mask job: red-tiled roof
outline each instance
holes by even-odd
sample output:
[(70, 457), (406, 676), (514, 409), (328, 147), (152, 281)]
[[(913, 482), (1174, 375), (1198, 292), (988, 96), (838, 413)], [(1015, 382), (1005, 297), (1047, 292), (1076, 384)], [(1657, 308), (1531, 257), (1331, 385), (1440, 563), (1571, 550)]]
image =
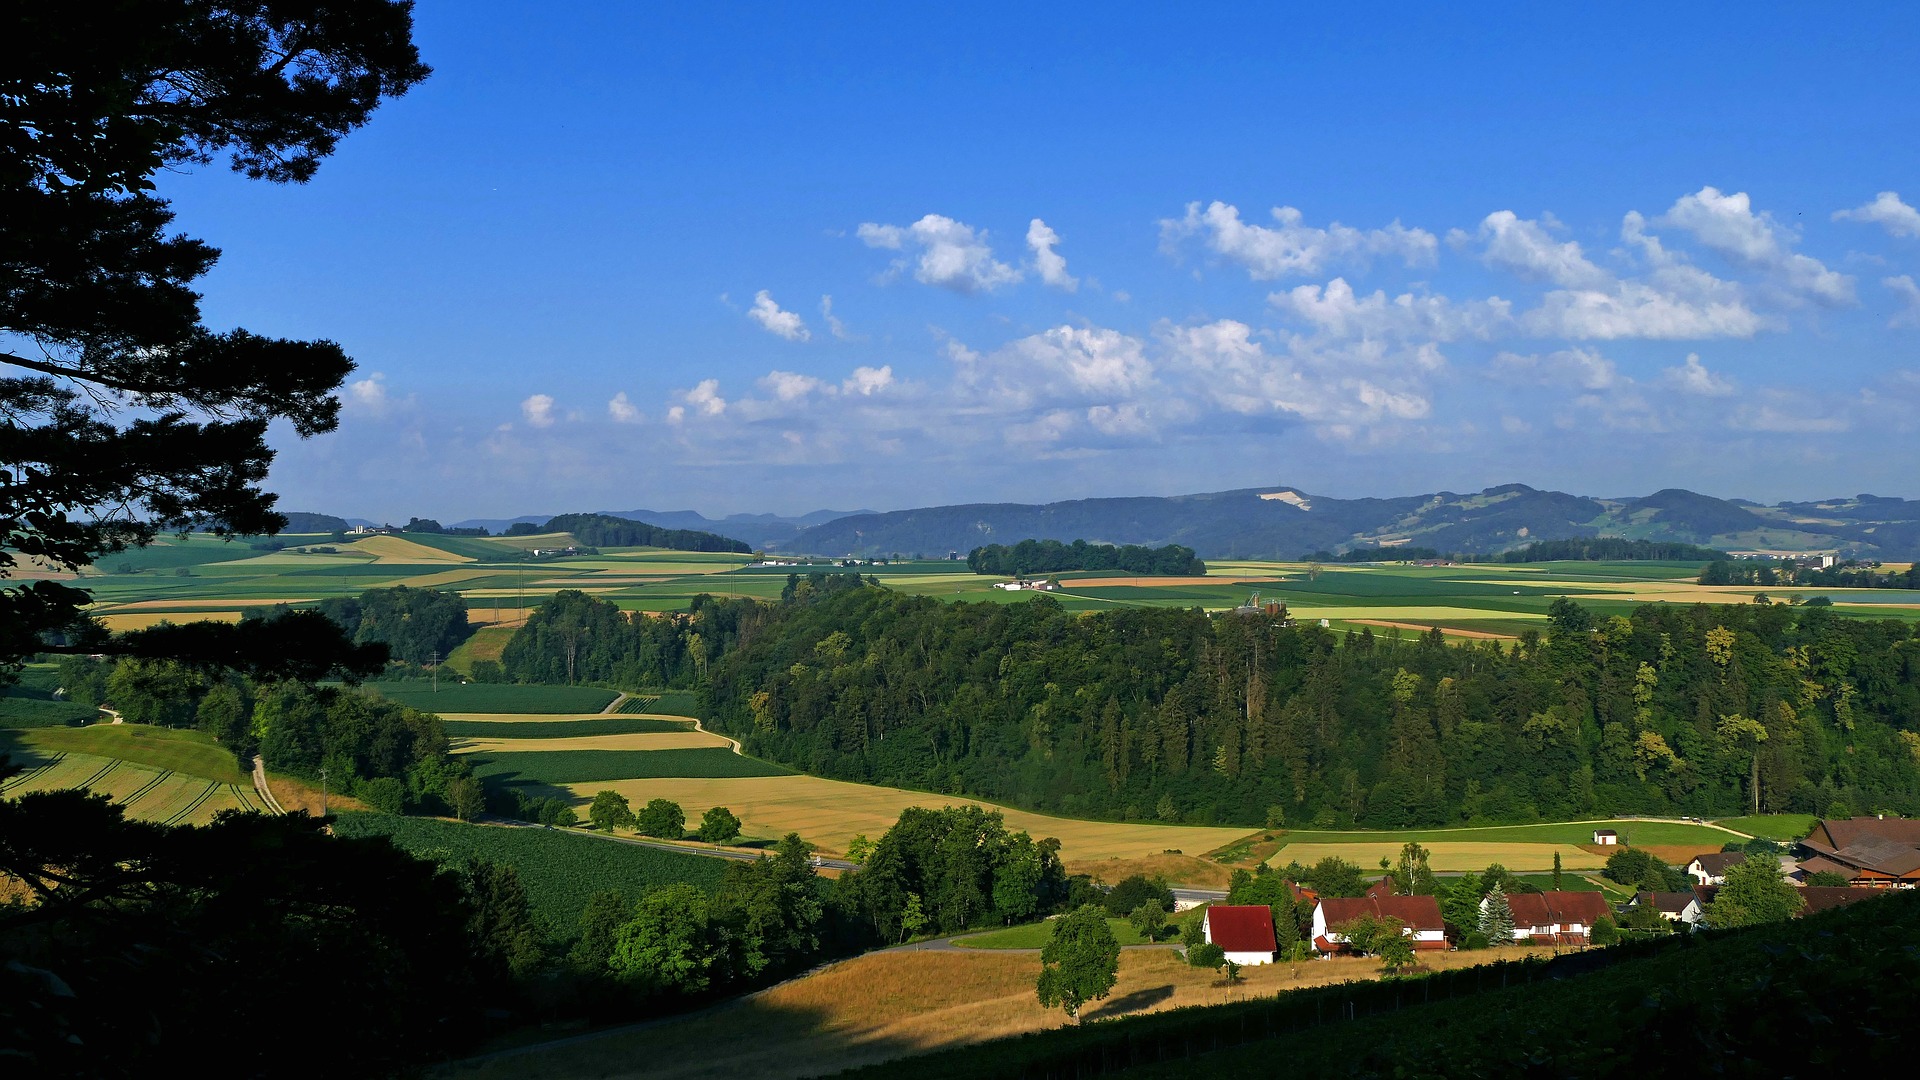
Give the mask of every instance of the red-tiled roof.
[(1636, 894), (1636, 903), (1653, 905), (1660, 912), (1678, 915), (1684, 911), (1688, 904), (1696, 902), (1697, 898), (1692, 891), (1676, 892), (1651, 892), (1643, 891)]
[(1367, 889), (1365, 895), (1371, 897), (1393, 897), (1395, 888), (1393, 880), (1390, 876), (1383, 876), (1380, 880)]
[(1818, 822), (1809, 839), (1833, 848), (1842, 848), (1865, 839), (1882, 839), (1895, 841), (1913, 847), (1920, 847), (1920, 819), (1883, 819), (1872, 817), (1857, 817), (1849, 819), (1828, 819)]
[(1609, 916), (1612, 912), (1603, 895), (1597, 892), (1563, 892), (1510, 893), (1507, 898), (1517, 927), (1562, 926), (1578, 923), (1590, 927), (1600, 918)]
[(1272, 953), (1277, 949), (1271, 908), (1264, 905), (1213, 905), (1207, 908), (1206, 917), (1211, 942), (1228, 952)]
[(1825, 887), (1809, 886), (1798, 890), (1804, 903), (1800, 915), (1806, 915), (1866, 900), (1883, 894), (1884, 890), (1871, 888)]
[(1436, 900), (1431, 896), (1406, 896), (1346, 898), (1323, 898), (1320, 902), (1326, 925), (1331, 928), (1362, 915), (1396, 918), (1413, 931), (1444, 931), (1444, 922)]

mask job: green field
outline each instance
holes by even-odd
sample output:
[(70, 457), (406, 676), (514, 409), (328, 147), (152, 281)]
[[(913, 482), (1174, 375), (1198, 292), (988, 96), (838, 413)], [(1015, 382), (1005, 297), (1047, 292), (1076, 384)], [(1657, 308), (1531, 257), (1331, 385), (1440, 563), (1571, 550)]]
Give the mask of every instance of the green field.
[(604, 781), (671, 778), (736, 778), (792, 775), (792, 770), (734, 753), (729, 749), (717, 747), (661, 750), (574, 750), (475, 754), (466, 756), (476, 775), (491, 782), (518, 785), (533, 784), (553, 786)]
[(73, 703), (56, 696), (60, 688), (57, 666), (52, 664), (27, 664), (22, 669), (15, 684), (0, 690), (0, 728), (26, 728), (76, 726), (100, 718), (101, 714), (94, 707)]
[(81, 754), (114, 759), (227, 784), (250, 785), (251, 781), (232, 753), (198, 731), (150, 727), (142, 724), (102, 724), (78, 728), (54, 728), (0, 733), (0, 749), (12, 754), (17, 763), (25, 764), (57, 754)]
[(616, 716), (603, 719), (570, 719), (543, 721), (473, 721), (453, 720), (443, 721), (446, 734), (451, 738), (569, 738), (602, 735), (616, 735), (684, 731), (692, 729), (689, 722)]
[(457, 683), (442, 679), (437, 690), (429, 680), (397, 682), (370, 682), (363, 684), (365, 688), (399, 704), (442, 715), (471, 713), (582, 714), (598, 713), (617, 698), (616, 692), (599, 688), (508, 684)]
[(1797, 841), (1811, 832), (1818, 818), (1813, 814), (1777, 814), (1720, 819), (1715, 823), (1737, 831), (1750, 834), (1757, 837), (1779, 841)]
[(697, 692), (690, 690), (662, 690), (647, 692), (645, 696), (647, 703), (645, 708), (633, 709), (623, 706), (620, 712), (642, 712), (671, 715), (697, 716)]
[[(1054, 924), (1050, 919), (987, 932), (955, 938), (953, 944), (960, 947), (989, 950), (1028, 949), (1042, 949), (1050, 939)], [(1125, 918), (1108, 918), (1108, 923), (1118, 943), (1123, 946), (1149, 944)]]
[(433, 819), (393, 816), (367, 812), (341, 812), (334, 826), (335, 834), (347, 837), (385, 836), (405, 850), (456, 865), (472, 857), (516, 866), (537, 916), (556, 939), (571, 937), (588, 900), (599, 891), (618, 890), (635, 899), (647, 888), (682, 881), (708, 890), (718, 885), (727, 865), (723, 860), (671, 852), (559, 830), (530, 827), (481, 826)]
[(1463, 843), (1507, 843), (1589, 845), (1595, 830), (1606, 828), (1618, 832), (1623, 844), (1646, 845), (1722, 844), (1740, 839), (1723, 829), (1690, 823), (1628, 820), (1610, 820), (1578, 823), (1545, 823), (1525, 825), (1371, 831), (1365, 830), (1286, 830), (1276, 835), (1284, 843), (1280, 853), (1284, 857), (1285, 845), (1302, 844), (1440, 842)]

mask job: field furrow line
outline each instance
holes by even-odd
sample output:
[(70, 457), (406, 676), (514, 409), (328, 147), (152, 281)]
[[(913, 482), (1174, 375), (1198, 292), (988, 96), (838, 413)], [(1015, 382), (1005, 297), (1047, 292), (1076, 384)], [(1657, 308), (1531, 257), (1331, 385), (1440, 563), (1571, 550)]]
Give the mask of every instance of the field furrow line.
[(67, 755), (63, 752), (55, 755), (43, 765), (24, 772), (14, 777), (0, 785), (0, 793), (10, 791), (30, 783), (38, 777), (59, 765)]
[(165, 770), (156, 774), (144, 784), (128, 795), (123, 799), (121, 804), (129, 810), (141, 799), (162, 783), (174, 775), (173, 770)]
[(162, 824), (171, 825), (178, 824), (188, 817), (210, 798), (221, 785), (216, 782), (211, 782), (187, 807), (166, 819)]

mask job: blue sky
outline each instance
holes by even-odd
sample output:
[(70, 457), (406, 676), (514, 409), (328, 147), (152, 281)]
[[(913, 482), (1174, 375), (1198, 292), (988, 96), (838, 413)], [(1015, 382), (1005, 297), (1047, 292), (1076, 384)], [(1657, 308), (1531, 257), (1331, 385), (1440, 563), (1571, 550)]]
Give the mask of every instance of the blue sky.
[(306, 187), (252, 185), (214, 168), (167, 179), (183, 227), (226, 251), (204, 290), (211, 324), (340, 341), (357, 360), (339, 432), (306, 442), (285, 436), (272, 479), (285, 507), (398, 520), (633, 508), (776, 512), (1188, 492), (1283, 484), (1333, 496), (1404, 494), (1517, 481), (1604, 496), (1675, 486), (1766, 501), (1868, 492), (1916, 497), (1920, 435), (1920, 34), (1907, 6), (1705, 8), (1476, 6), (1469, 15), (1417, 6), (977, 6), (940, 18), (908, 5), (856, 7), (421, 2), (417, 38), (436, 75), (353, 136)]

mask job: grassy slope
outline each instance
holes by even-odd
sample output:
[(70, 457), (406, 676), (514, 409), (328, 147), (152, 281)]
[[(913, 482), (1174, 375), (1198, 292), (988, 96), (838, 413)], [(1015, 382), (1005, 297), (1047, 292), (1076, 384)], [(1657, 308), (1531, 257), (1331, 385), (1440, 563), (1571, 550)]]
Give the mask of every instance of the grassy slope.
[(403, 849), (457, 863), (472, 856), (516, 866), (537, 914), (557, 939), (572, 936), (585, 903), (597, 892), (616, 889), (634, 898), (648, 887), (683, 881), (708, 889), (718, 885), (727, 864), (720, 859), (670, 852), (595, 838), (562, 830), (484, 826), (439, 820), (357, 812), (340, 814), (334, 830), (341, 836), (387, 836)]
[(0, 732), (0, 749), (13, 749), (19, 759), (21, 749), (44, 757), (56, 753), (79, 753), (118, 759), (216, 781), (244, 786), (252, 783), (230, 752), (216, 744), (210, 737), (196, 731), (168, 729), (132, 724), (96, 724), (83, 728), (56, 728), (17, 732)]
[[(955, 944), (962, 947), (989, 950), (1022, 949), (1041, 949), (1051, 938), (1054, 922), (1049, 919), (955, 939)], [(1125, 918), (1108, 918), (1108, 924), (1119, 944), (1123, 946), (1147, 944), (1146, 939), (1141, 936)]]
[(538, 721), (473, 721), (453, 720), (443, 721), (446, 732), (450, 738), (569, 738), (585, 736), (688, 731), (692, 725), (682, 721), (625, 717), (610, 717), (606, 719), (569, 719)]
[(458, 684), (442, 679), (437, 692), (428, 681), (372, 682), (365, 684), (367, 688), (397, 703), (443, 715), (465, 713), (597, 713), (617, 698), (616, 692), (592, 687), (545, 686), (508, 684)]

